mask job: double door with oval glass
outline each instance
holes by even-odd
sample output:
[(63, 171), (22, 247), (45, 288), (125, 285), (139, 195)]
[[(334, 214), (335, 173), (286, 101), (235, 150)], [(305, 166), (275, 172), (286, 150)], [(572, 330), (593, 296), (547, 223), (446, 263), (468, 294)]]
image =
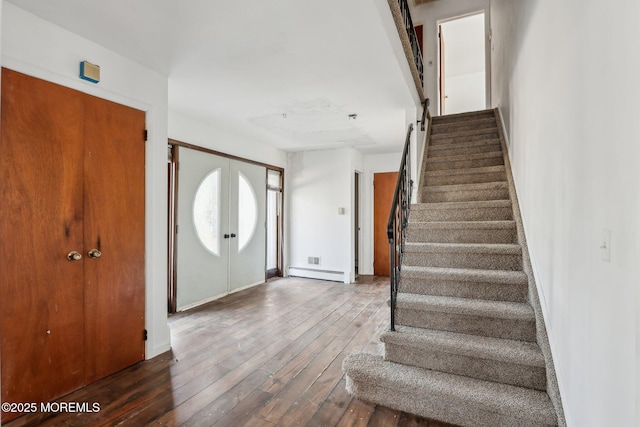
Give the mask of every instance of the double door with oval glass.
[(266, 167), (184, 147), (178, 147), (179, 163), (177, 209), (177, 241), (176, 284), (177, 310), (183, 310), (214, 299), (222, 295), (264, 282), (265, 278), (266, 240)]

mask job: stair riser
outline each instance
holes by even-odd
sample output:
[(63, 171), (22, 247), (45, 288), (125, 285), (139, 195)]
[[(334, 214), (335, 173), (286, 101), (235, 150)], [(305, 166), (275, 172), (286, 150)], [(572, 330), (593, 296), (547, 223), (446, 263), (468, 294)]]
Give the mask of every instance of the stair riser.
[(438, 116), (432, 117), (432, 125), (448, 124), (463, 123), (468, 121), (472, 121), (486, 119), (495, 118), (495, 115), (493, 111), (486, 111), (481, 112), (477, 112), (461, 115)]
[(493, 182), (506, 181), (506, 175), (504, 171), (499, 172), (465, 174), (452, 175), (432, 176), (426, 175), (426, 185), (431, 186), (450, 185), (463, 184), (482, 183)]
[(363, 382), (355, 380), (346, 375), (346, 389), (353, 396), (361, 400), (378, 404), (383, 406), (437, 420), (462, 426), (485, 427), (507, 426), (514, 427), (551, 427), (549, 425), (499, 414), (484, 408), (480, 405), (472, 404), (466, 400), (445, 395), (440, 395), (433, 393), (421, 393), (417, 390), (409, 392), (392, 387), (388, 388), (372, 381)]
[(409, 242), (453, 243), (516, 243), (517, 239), (516, 227), (508, 229), (455, 229), (417, 229), (410, 226), (407, 233), (407, 238)]
[(444, 296), (499, 301), (519, 302), (523, 303), (528, 301), (528, 289), (526, 285), (487, 283), (478, 283), (437, 279), (427, 278), (402, 277), (400, 283), (399, 291), (406, 293), (437, 296)]
[(465, 160), (439, 161), (431, 161), (427, 160), (426, 170), (431, 171), (455, 169), (476, 168), (482, 167), (499, 166), (504, 165), (504, 161), (502, 156), (497, 156), (488, 158)]
[(385, 346), (385, 359), (394, 362), (474, 378), (544, 391), (546, 390), (546, 373), (545, 368), (535, 367), (451, 353), (432, 348), (419, 348), (387, 342)]
[(423, 188), (423, 201), (428, 203), (445, 202), (479, 201), (490, 200), (505, 200), (509, 199), (509, 192), (507, 188), (503, 188), (482, 190), (445, 191), (434, 191), (428, 187)]
[(495, 119), (479, 119), (477, 120), (471, 120), (466, 122), (452, 123), (434, 124), (431, 131), (432, 135), (444, 134), (449, 133), (484, 129), (493, 128), (497, 127)]
[(438, 145), (449, 144), (466, 143), (490, 139), (495, 139), (499, 138), (497, 130), (489, 129), (487, 130), (482, 130), (477, 132), (461, 135), (443, 134), (435, 135), (431, 135), (430, 139), (431, 141), (431, 145)]
[(498, 254), (476, 253), (464, 253), (446, 252), (442, 253), (434, 252), (422, 252), (406, 251), (404, 255), (403, 261), (405, 265), (429, 267), (462, 268), (493, 270), (507, 270), (516, 271), (522, 269), (522, 258), (521, 254)]
[(410, 213), (410, 221), (422, 222), (431, 221), (479, 221), (484, 220), (488, 221), (495, 220), (513, 220), (512, 207), (500, 207), (498, 208), (480, 208), (458, 209), (412, 209)]
[(462, 147), (458, 148), (454, 146), (450, 148), (441, 150), (439, 149), (429, 150), (428, 155), (429, 158), (463, 155), (467, 155), (481, 153), (492, 152), (496, 152), (501, 150), (501, 146), (498, 144), (486, 144), (488, 145), (483, 145), (467, 147)]
[(505, 319), (481, 316), (429, 311), (417, 309), (406, 308), (397, 306), (395, 316), (396, 324), (415, 327), (498, 338), (516, 340), (535, 342), (536, 338), (535, 321), (530, 321), (514, 319)]

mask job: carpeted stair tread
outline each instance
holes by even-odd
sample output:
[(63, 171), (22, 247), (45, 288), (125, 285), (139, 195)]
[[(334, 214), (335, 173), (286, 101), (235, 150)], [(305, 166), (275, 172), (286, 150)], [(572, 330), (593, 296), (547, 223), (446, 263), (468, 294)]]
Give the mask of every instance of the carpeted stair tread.
[(444, 163), (451, 162), (476, 160), (494, 158), (498, 158), (502, 159), (503, 157), (502, 151), (494, 151), (492, 152), (478, 153), (463, 155), (446, 156), (429, 158), (427, 160), (427, 164)]
[[(503, 165), (491, 165), (491, 166), (467, 168), (436, 170), (430, 170), (425, 174), (427, 186), (435, 186), (480, 183), (506, 181), (506, 174)], [(492, 163), (498, 163), (494, 161)]]
[[(447, 177), (459, 175), (483, 174), (486, 173), (505, 173), (505, 168), (504, 165), (499, 165), (495, 166), (490, 166), (473, 168), (453, 169), (438, 170), (426, 171), (427, 180), (433, 177), (442, 177), (447, 176)], [(504, 181), (506, 181), (506, 174), (505, 174)], [(413, 210), (413, 204), (412, 207)]]
[(493, 220), (509, 220), (513, 219), (513, 214), (511, 201), (506, 199), (500, 200), (481, 200), (469, 201), (424, 203), (412, 204), (409, 217), (411, 221), (470, 221)]
[(472, 299), (426, 295), (403, 293), (397, 293), (396, 304), (397, 309), (406, 309), (427, 311), (472, 316), (478, 316), (502, 319), (509, 319), (531, 321), (535, 320), (532, 307), (526, 303), (520, 303), (500, 301), (493, 301)]
[(485, 270), (506, 270), (517, 271), (522, 269), (522, 253), (520, 245), (511, 243), (487, 243), (417, 242), (407, 241), (405, 245), (405, 251), (403, 259), (403, 265), (411, 265), (427, 267), (460, 268), (465, 268)]
[(541, 351), (536, 343), (487, 337), (465, 334), (404, 326), (398, 326), (395, 331), (386, 331), (381, 334), (380, 340), (386, 344), (391, 343), (410, 347), (436, 349), (445, 352), (467, 356), (535, 367), (545, 367), (545, 362)]
[(428, 266), (426, 267), (406, 265), (401, 269), (401, 278), (399, 286), (399, 292), (439, 296), (446, 296), (462, 298), (471, 298), (487, 300), (521, 302), (526, 302), (528, 294), (528, 279), (525, 273), (521, 271), (495, 270), (485, 270), (465, 268), (445, 268)]
[(426, 267), (406, 265), (402, 268), (400, 277), (409, 279), (414, 278), (445, 279), (476, 283), (489, 283), (519, 285), (527, 285), (528, 281), (527, 275), (522, 271), (494, 270), (488, 270), (455, 268)]
[[(462, 155), (468, 155), (480, 153), (500, 151), (501, 147), (499, 143), (495, 143), (493, 144), (486, 144), (471, 146), (466, 146), (469, 144), (456, 144), (451, 146), (446, 149), (441, 149), (435, 150), (429, 149), (428, 158), (433, 159), (440, 157), (448, 157)], [(442, 146), (434, 146), (438, 148)]]
[(498, 138), (498, 131), (496, 127), (489, 128), (486, 128), (474, 130), (467, 130), (430, 135), (431, 143), (432, 145), (451, 144), (469, 142), (486, 139), (494, 138)]
[(515, 243), (517, 238), (515, 221), (509, 220), (502, 221), (430, 221), (420, 222), (410, 221), (408, 226), (406, 238), (408, 242), (458, 243)]
[(515, 229), (516, 225), (514, 220), (504, 220), (502, 221), (434, 221), (420, 222), (410, 221), (408, 226), (417, 229), (496, 229)]
[(371, 401), (397, 409), (465, 426), (513, 426), (556, 425), (557, 419), (553, 406), (547, 394), (543, 392), (520, 387), (481, 380), (385, 361), (382, 357), (370, 354), (362, 353), (349, 355), (342, 364), (347, 377), (347, 389), (354, 396), (363, 400)]
[(505, 181), (494, 181), (492, 182), (484, 182), (457, 184), (439, 185), (431, 185), (422, 188), (422, 194), (423, 200), (433, 203), (446, 202), (456, 202), (480, 200), (509, 200), (509, 184)]
[(448, 115), (440, 116), (432, 116), (432, 124), (438, 124), (456, 122), (461, 122), (471, 120), (476, 120), (480, 118), (495, 118), (495, 112), (491, 108), (486, 110), (481, 110), (477, 111), (460, 113)]
[(541, 390), (545, 390), (546, 386), (545, 362), (541, 350), (536, 343), (496, 338), (430, 329), (399, 326), (396, 330), (383, 332), (380, 338), (385, 348), (384, 356), (387, 361), (473, 378)]
[(486, 117), (484, 118), (474, 118), (469, 120), (438, 123), (432, 124), (431, 130), (431, 134), (434, 135), (445, 133), (458, 132), (468, 130), (491, 128), (496, 128), (496, 122), (495, 117)]
[(442, 243), (420, 242), (407, 242), (405, 245), (407, 252), (436, 252), (463, 253), (486, 254), (497, 254), (516, 255), (521, 254), (521, 246), (518, 244), (500, 244), (458, 243)]
[[(430, 156), (434, 153), (446, 152), (453, 149), (460, 149), (477, 147), (486, 146), (500, 146), (500, 140), (495, 138), (490, 138), (486, 139), (454, 144), (437, 145), (429, 146), (429, 151), (428, 155)], [(498, 149), (501, 150), (501, 148)]]
[(487, 200), (485, 201), (475, 201), (453, 202), (427, 203), (418, 203), (412, 204), (410, 212), (417, 212), (422, 210), (426, 211), (437, 210), (453, 210), (455, 211), (467, 209), (496, 208), (511, 208), (511, 200)]
[(509, 200), (508, 181), (495, 181), (493, 182), (470, 183), (426, 186), (422, 190), (423, 198), (428, 202), (441, 202), (462, 201), (485, 200)]

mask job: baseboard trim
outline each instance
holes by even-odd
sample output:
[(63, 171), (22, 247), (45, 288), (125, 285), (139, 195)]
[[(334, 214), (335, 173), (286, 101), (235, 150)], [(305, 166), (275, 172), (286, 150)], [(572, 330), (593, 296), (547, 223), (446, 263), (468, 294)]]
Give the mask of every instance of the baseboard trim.
[(344, 283), (345, 273), (340, 271), (322, 270), (311, 269), (307, 268), (293, 267), (289, 267), (288, 274), (290, 276), (324, 280), (342, 282)]

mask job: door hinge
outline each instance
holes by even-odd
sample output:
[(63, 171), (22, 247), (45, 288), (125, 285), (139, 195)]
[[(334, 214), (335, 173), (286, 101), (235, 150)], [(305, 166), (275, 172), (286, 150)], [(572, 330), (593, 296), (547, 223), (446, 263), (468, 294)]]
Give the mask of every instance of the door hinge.
[(148, 139), (148, 132), (145, 128), (144, 133), (144, 141), (147, 141)]
[(146, 341), (148, 340), (148, 333), (146, 329), (144, 329), (143, 334), (143, 340)]

